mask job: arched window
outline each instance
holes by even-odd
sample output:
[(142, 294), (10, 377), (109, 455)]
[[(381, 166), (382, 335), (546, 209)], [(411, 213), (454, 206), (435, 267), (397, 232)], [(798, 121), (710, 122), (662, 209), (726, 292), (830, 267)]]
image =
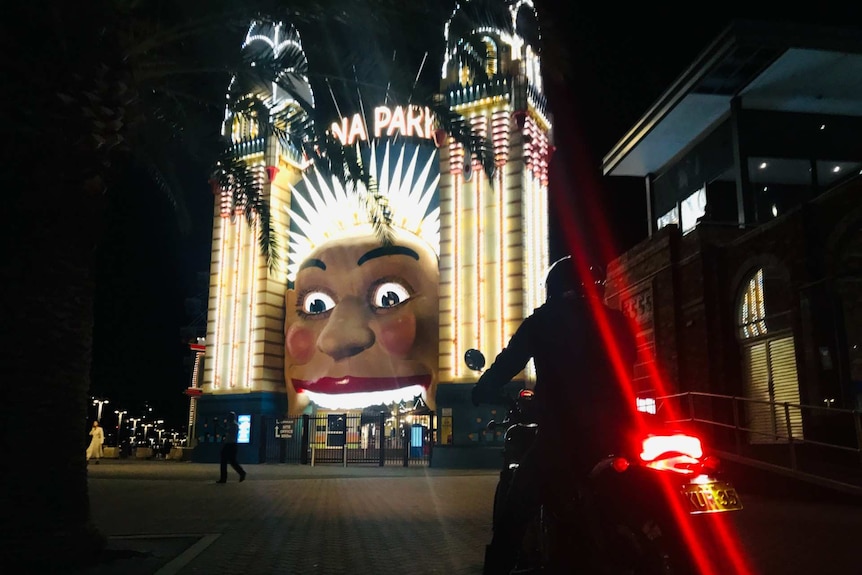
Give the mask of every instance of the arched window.
[(247, 116), (240, 114), (233, 115), (231, 126), (231, 139), (234, 144), (252, 140), (258, 137), (260, 132), (257, 120), (251, 119)]
[[(788, 328), (789, 302), (786, 297), (786, 282), (768, 268), (758, 268), (740, 286), (737, 311), (737, 324), (744, 365), (747, 426), (751, 443), (785, 443), (791, 438), (803, 439), (802, 421), (796, 362), (795, 345), (792, 333)], [(774, 292), (774, 299), (766, 299)]]
[[(484, 68), (484, 72), (490, 79), (499, 73), (499, 53), (497, 41), (492, 36), (484, 35), (475, 42), (464, 42), (463, 44), (467, 50), (478, 58)], [(460, 85), (465, 86), (471, 85), (476, 81), (473, 72), (465, 62), (461, 62), (459, 70), (459, 81)]]
[(483, 41), (485, 45), (485, 57), (486, 55), (485, 67), (486, 73), (490, 79), (492, 78), (497, 74), (499, 69), (498, 52), (497, 44), (493, 38), (489, 36), (484, 36)]
[(761, 268), (749, 279), (747, 288), (742, 295), (739, 313), (740, 336), (745, 339), (767, 334), (767, 328), (765, 318), (765, 301), (763, 285), (763, 269)]

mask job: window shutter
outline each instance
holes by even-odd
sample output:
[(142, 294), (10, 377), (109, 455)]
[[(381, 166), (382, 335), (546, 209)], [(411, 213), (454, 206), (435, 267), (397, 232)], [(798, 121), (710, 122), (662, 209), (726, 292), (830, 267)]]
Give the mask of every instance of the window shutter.
[[(794, 340), (791, 336), (767, 341), (745, 347), (746, 398), (750, 400), (747, 404), (747, 426), (750, 431), (749, 443), (785, 443), (791, 435), (795, 439), (803, 439), (803, 433), (796, 365)], [(792, 405), (788, 406), (790, 425), (789, 434), (784, 406), (785, 402)]]
[(772, 380), (773, 396), (776, 403), (776, 423), (779, 434), (788, 436), (787, 423), (783, 403), (787, 402), (794, 405), (789, 406), (790, 431), (794, 439), (801, 439), (803, 435), (801, 410), (798, 406), (800, 401), (796, 364), (794, 339), (791, 337), (780, 338), (769, 342), (769, 355)]
[(766, 343), (745, 346), (746, 398), (750, 400), (746, 402), (748, 419), (746, 427), (750, 430), (750, 443), (771, 443), (775, 441), (775, 432), (769, 393), (769, 368)]

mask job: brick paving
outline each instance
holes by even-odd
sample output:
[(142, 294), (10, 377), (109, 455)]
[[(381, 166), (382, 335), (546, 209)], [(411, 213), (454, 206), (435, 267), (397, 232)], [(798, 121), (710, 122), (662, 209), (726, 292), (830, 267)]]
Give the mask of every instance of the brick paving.
[[(106, 561), (74, 575), (367, 574), (373, 575), (410, 574), (480, 575), (485, 543), (490, 539), (490, 514), (497, 472), (489, 469), (470, 470), (429, 468), (274, 465), (245, 465), (249, 477), (241, 485), (231, 469), (228, 484), (217, 485), (218, 465), (170, 461), (105, 460), (89, 467), (91, 506), (95, 523), (110, 538)], [(810, 575), (814, 573), (861, 574), (857, 537), (862, 530), (861, 500), (848, 498), (845, 493), (813, 490), (811, 484), (786, 485), (779, 475), (756, 476), (738, 469), (732, 474), (743, 495), (745, 510), (730, 517), (731, 532), (753, 568), (748, 575)]]
[(83, 572), (87, 575), (262, 574), (415, 574), (480, 575), (484, 548), (490, 537), (490, 514), (497, 474), (491, 469), (464, 470), (430, 468), (309, 466), (282, 464), (244, 465), (249, 475), (243, 484), (231, 469), (227, 485), (216, 484), (218, 465), (170, 461), (103, 460), (101, 464), (89, 466), (91, 508), (96, 526), (110, 538), (108, 560)]

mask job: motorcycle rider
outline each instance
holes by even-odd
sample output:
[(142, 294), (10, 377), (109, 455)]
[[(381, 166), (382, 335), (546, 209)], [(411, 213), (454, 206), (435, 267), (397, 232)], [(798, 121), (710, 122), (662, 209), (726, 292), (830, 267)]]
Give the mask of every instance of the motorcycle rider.
[(534, 360), (537, 375), (534, 400), (539, 432), (514, 476), (486, 556), (485, 575), (508, 574), (515, 564), (517, 551), (532, 510), (540, 504), (539, 497), (560, 497), (571, 488), (572, 478), (584, 478), (596, 462), (618, 448), (635, 415), (635, 401), (626, 390), (630, 381), (620, 380), (620, 366), (626, 380), (630, 380), (637, 349), (632, 330), (622, 312), (604, 305), (604, 274), (600, 267), (590, 266), (589, 286), (582, 282), (570, 255), (551, 265), (546, 278), (546, 302), (524, 320), (508, 343), (473, 387), (471, 397), (474, 405), (497, 398), (499, 389), (524, 369), (530, 359)]

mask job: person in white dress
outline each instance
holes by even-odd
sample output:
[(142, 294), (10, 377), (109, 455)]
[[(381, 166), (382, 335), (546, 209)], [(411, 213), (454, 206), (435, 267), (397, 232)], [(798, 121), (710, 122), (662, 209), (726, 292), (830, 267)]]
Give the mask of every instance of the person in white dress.
[(86, 458), (89, 463), (90, 458), (95, 458), (95, 463), (98, 464), (102, 454), (104, 439), (104, 431), (100, 426), (98, 421), (93, 421), (92, 427), (89, 433), (91, 440), (86, 452)]

